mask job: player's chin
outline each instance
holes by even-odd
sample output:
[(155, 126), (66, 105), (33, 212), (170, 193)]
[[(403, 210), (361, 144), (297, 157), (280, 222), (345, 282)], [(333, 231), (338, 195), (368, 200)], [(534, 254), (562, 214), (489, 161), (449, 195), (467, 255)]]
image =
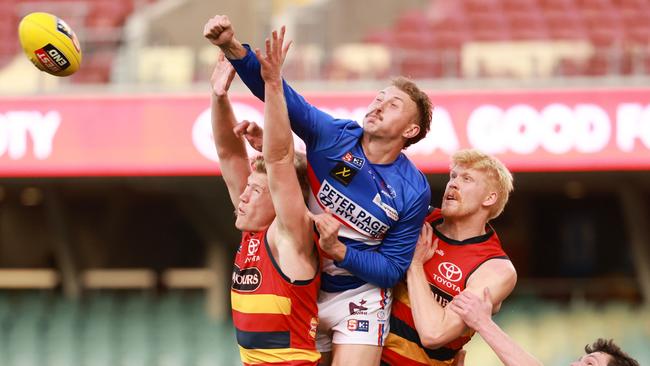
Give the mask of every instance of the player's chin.
[(445, 202), (441, 205), (441, 214), (446, 217), (451, 217), (449, 218), (456, 216), (458, 209), (452, 205)]
[(251, 231), (250, 226), (251, 228), (251, 226), (246, 217), (241, 215), (238, 215), (235, 222), (235, 226), (237, 230), (244, 231)]

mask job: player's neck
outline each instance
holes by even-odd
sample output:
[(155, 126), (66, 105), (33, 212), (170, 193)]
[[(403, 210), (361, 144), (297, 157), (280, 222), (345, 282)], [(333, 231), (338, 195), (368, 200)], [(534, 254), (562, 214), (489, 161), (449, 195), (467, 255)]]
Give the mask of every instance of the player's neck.
[(402, 151), (402, 142), (393, 140), (393, 141), (371, 137), (367, 134), (364, 133), (361, 143), (364, 153), (369, 162), (373, 164), (389, 164), (394, 162)]
[(435, 228), (446, 237), (454, 240), (461, 241), (486, 234), (486, 222), (482, 218), (474, 216), (475, 217), (469, 216), (468, 217), (456, 218), (444, 218), (444, 221)]

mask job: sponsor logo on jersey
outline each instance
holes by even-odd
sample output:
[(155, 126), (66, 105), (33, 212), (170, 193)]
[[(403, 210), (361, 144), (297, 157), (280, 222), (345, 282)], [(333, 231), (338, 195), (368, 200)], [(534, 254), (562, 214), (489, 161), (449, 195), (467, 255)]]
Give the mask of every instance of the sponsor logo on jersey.
[(356, 174), (357, 174), (358, 170), (348, 166), (340, 161), (330, 172), (330, 176), (332, 177), (341, 183), (346, 186), (350, 183)]
[(317, 197), (320, 203), (348, 224), (359, 231), (373, 238), (379, 239), (383, 237), (389, 227), (359, 205), (340, 192), (326, 180), (324, 180), (318, 192)]
[(358, 303), (360, 304), (357, 304), (353, 302), (349, 302), (349, 311), (350, 315), (367, 315), (367, 312), (368, 308), (364, 306), (367, 300), (363, 299)]
[(374, 203), (380, 207), (386, 213), (389, 218), (395, 221), (399, 221), (399, 216), (397, 210), (390, 206), (386, 203), (381, 200), (381, 196), (378, 192), (375, 197), (373, 199), (373, 203)]
[(448, 280), (454, 282), (458, 282), (462, 277), (462, 271), (458, 266), (453, 263), (449, 262), (441, 262), (438, 266), (438, 270), (440, 274)]
[(341, 159), (348, 163), (360, 169), (362, 168), (365, 162), (365, 159), (358, 157), (354, 156), (351, 152), (347, 152)]
[(53, 72), (59, 72), (65, 69), (70, 66), (70, 63), (64, 55), (55, 47), (49, 43), (42, 48), (34, 51), (38, 59), (44, 67)]
[(242, 292), (252, 292), (256, 290), (260, 287), (262, 280), (262, 275), (259, 269), (255, 267), (247, 268), (243, 270), (240, 270), (239, 266), (235, 265), (232, 275), (232, 283), (231, 288)]
[(369, 321), (365, 320), (349, 319), (347, 323), (347, 328), (349, 331), (368, 332), (369, 330)]
[(447, 262), (443, 262), (438, 265), (438, 273), (433, 272), (433, 278), (437, 286), (444, 289), (448, 289), (454, 291), (458, 294), (461, 290), (460, 287), (455, 283), (461, 280), (463, 275), (461, 269), (453, 263)]

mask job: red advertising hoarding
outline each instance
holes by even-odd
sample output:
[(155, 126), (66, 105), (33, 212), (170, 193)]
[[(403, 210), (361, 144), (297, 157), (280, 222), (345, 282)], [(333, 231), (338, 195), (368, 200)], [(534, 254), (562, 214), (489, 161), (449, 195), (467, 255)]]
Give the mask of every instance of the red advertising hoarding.
[[(219, 166), (212, 140), (210, 121), (210, 100), (208, 95), (173, 96), (167, 95), (137, 96), (105, 96), (0, 98), (0, 177), (76, 176), (209, 175), (219, 174)], [(650, 89), (604, 89), (600, 90), (478, 92), (429, 93), (435, 107), (430, 133), (426, 139), (408, 148), (406, 152), (421, 169), (427, 173), (446, 172), (450, 153), (461, 148), (473, 147), (498, 156), (512, 171), (571, 171), (650, 170)], [(336, 117), (361, 120), (374, 93), (339, 93), (335, 94), (305, 94), (307, 100)], [(263, 105), (254, 98), (244, 95), (233, 95), (232, 99), (237, 118), (252, 120), (263, 124)]]

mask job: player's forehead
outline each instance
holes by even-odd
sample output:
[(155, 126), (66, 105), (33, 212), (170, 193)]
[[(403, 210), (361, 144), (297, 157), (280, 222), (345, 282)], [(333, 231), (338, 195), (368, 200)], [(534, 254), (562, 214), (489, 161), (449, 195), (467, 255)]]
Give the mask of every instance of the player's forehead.
[(455, 164), (450, 167), (450, 174), (453, 175), (469, 175), (476, 176), (474, 175), (484, 174), (484, 172), (483, 171), (467, 165), (461, 164)]
[(404, 101), (410, 98), (409, 97), (404, 91), (403, 91), (395, 86), (391, 85), (383, 89), (378, 92), (377, 95), (378, 97), (389, 98), (393, 98)]
[(268, 186), (268, 179), (266, 174), (254, 171), (248, 176), (248, 177), (247, 181), (249, 185), (259, 186), (257, 187), (263, 188)]

